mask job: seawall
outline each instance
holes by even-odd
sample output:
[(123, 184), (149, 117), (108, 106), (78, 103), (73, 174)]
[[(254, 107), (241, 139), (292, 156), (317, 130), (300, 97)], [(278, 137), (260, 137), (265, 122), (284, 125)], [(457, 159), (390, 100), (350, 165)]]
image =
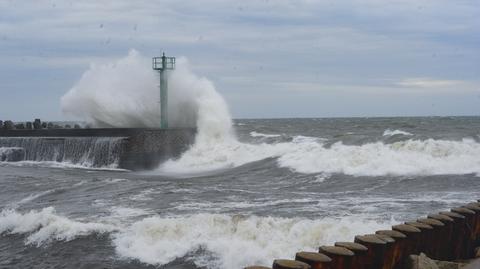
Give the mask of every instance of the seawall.
[[(111, 159), (113, 164), (119, 168), (134, 170), (142, 170), (156, 168), (162, 161), (180, 156), (194, 141), (196, 130), (192, 128), (172, 129), (126, 128), (93, 128), (89, 129), (16, 129), (12, 130), (0, 129), (0, 147), (24, 148), (25, 160), (40, 161), (75, 161), (81, 160), (86, 163), (90, 157), (94, 167), (105, 163), (104, 159)], [(102, 161), (98, 161), (102, 157)]]

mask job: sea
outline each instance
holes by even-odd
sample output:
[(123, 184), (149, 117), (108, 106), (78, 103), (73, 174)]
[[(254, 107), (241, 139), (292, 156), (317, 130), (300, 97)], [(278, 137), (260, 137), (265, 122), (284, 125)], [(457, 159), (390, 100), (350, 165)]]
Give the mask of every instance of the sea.
[[(297, 251), (316, 251), (319, 246), (332, 244), (337, 241), (352, 241), (355, 235), (367, 234), (473, 201), (480, 199), (480, 117), (396, 117), (392, 118), (339, 118), (243, 119), (233, 121), (231, 135), (220, 142), (199, 143), (208, 140), (215, 141), (215, 132), (202, 131), (194, 145), (178, 159), (168, 161), (150, 171), (130, 171), (119, 169), (114, 162), (99, 167), (90, 160), (44, 159), (15, 162), (0, 162), (0, 268), (217, 268), (236, 269), (251, 265), (271, 265), (275, 258), (292, 259)], [(0, 153), (9, 149), (0, 147)]]

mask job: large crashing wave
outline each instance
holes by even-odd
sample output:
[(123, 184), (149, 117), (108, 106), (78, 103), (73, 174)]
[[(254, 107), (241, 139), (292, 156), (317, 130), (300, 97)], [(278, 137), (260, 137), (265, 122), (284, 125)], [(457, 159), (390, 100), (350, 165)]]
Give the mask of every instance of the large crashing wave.
[[(186, 59), (179, 58), (177, 69), (169, 73), (169, 118), (172, 127), (189, 126), (196, 126), (198, 131), (194, 145), (177, 160), (168, 160), (157, 170), (162, 173), (198, 173), (220, 169), (225, 169), (272, 157), (278, 158), (278, 165), (300, 173), (341, 173), (358, 176), (459, 174), (475, 173), (480, 175), (480, 144), (473, 140), (465, 139), (461, 141), (437, 140), (406, 140), (389, 144), (381, 142), (358, 145), (345, 145), (340, 142), (327, 146), (323, 139), (298, 136), (293, 138), (291, 142), (251, 144), (239, 142), (234, 134), (231, 117), (226, 103), (209, 80), (197, 76), (191, 72)], [(160, 112), (159, 105), (158, 75), (151, 68), (151, 61), (132, 49), (128, 56), (111, 64), (99, 65), (92, 65), (70, 91), (62, 97), (62, 109), (66, 112), (83, 118), (95, 126), (132, 127), (159, 127)], [(393, 131), (388, 130), (383, 135), (388, 136), (401, 134), (407, 136), (412, 134), (397, 130)]]
[(199, 143), (195, 145), (179, 159), (168, 161), (161, 166), (161, 170), (169, 173), (204, 172), (209, 170), (230, 168), (271, 157), (277, 158), (277, 166), (288, 168), (297, 173), (329, 175), (335, 173), (341, 173), (354, 176), (383, 176), (387, 175), (400, 176), (455, 174), (473, 174), (480, 175), (480, 144), (472, 139), (464, 139), (460, 141), (440, 140), (429, 139), (425, 140), (416, 140), (412, 139), (390, 143), (378, 142), (359, 145), (345, 145), (341, 141), (327, 146), (322, 139), (299, 136), (288, 142), (269, 144), (265, 143), (253, 145), (232, 141), (226, 144), (222, 141), (208, 145)]
[(306, 251), (316, 251), (321, 244), (332, 244), (337, 240), (349, 241), (357, 234), (364, 234), (375, 230), (384, 229), (393, 223), (393, 221), (384, 223), (353, 217), (345, 217), (340, 219), (328, 218), (313, 220), (302, 218), (263, 217), (255, 216), (246, 217), (238, 215), (232, 216), (216, 214), (198, 214), (191, 216), (170, 218), (154, 217), (149, 217), (135, 223), (122, 233), (116, 234), (114, 242), (117, 251), (120, 255), (131, 258), (135, 258), (150, 264), (166, 264), (179, 257), (183, 257), (202, 249), (204, 253), (191, 258), (197, 266), (209, 268), (242, 268), (249, 265), (258, 264), (268, 266), (274, 258), (289, 258), (292, 254), (301, 250)]
[(131, 224), (119, 223), (115, 216), (106, 217), (99, 222), (93, 222), (74, 220), (56, 213), (54, 208), (50, 207), (40, 210), (33, 210), (23, 213), (10, 209), (0, 211), (0, 235), (16, 234), (26, 236), (25, 244), (39, 246), (54, 244), (58, 241), (68, 241), (95, 234), (109, 234), (118, 255), (128, 259), (137, 259), (142, 262), (157, 265), (164, 265), (181, 258), (191, 259), (198, 267), (235, 269), (254, 264), (269, 265), (274, 258), (281, 258), (301, 250), (315, 250), (322, 244), (331, 244), (337, 240), (350, 240), (355, 236), (391, 226), (394, 221), (379, 222), (359, 217), (328, 218), (313, 220), (302, 218), (289, 218), (230, 215), (216, 214), (197, 214), (190, 216), (167, 217), (151, 216), (136, 221)]
[(304, 143), (291, 148), (291, 151), (280, 156), (278, 162), (280, 166), (287, 167), (301, 173), (341, 173), (356, 176), (377, 176), (392, 175), (396, 176), (409, 175), (470, 174), (468, 173), (480, 174), (480, 144), (471, 139), (464, 139), (460, 141), (436, 140), (432, 139), (422, 140), (415, 140), (411, 139), (388, 144), (382, 142), (370, 143), (359, 145), (344, 145), (340, 141), (328, 147), (318, 143)]
[[(136, 50), (131, 50), (126, 57), (109, 64), (92, 64), (79, 80), (61, 99), (61, 106), (64, 113), (76, 116), (85, 120), (94, 127), (159, 127), (160, 123), (159, 88), (159, 75), (151, 69), (151, 60), (142, 56)], [(169, 120), (171, 127), (194, 127), (197, 120), (197, 115), (206, 109), (198, 107), (201, 102), (215, 99), (215, 91), (211, 82), (204, 78), (199, 78), (190, 71), (188, 61), (184, 58), (178, 58), (176, 70), (169, 73)]]

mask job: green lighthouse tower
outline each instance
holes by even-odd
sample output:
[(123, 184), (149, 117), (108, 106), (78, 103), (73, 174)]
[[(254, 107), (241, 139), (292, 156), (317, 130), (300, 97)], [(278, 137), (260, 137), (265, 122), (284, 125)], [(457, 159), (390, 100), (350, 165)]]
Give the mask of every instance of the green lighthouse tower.
[(175, 57), (166, 57), (164, 52), (162, 57), (156, 57), (152, 58), (152, 66), (153, 70), (159, 71), (160, 75), (160, 109), (161, 113), (160, 124), (160, 128), (164, 129), (168, 129), (168, 83), (167, 70), (171, 70), (175, 69)]

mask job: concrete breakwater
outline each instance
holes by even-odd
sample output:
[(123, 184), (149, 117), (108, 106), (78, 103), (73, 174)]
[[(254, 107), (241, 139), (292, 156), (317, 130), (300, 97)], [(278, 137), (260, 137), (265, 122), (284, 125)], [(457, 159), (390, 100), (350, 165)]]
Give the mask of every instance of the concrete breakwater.
[[(459, 261), (471, 259), (480, 255), (480, 204), (480, 200), (450, 210), (428, 215), (426, 217), (392, 226), (391, 230), (380, 230), (372, 234), (355, 236), (353, 242), (337, 242), (332, 246), (320, 246), (318, 252), (298, 252), (292, 260), (279, 259), (274, 261), (272, 267), (256, 266), (245, 267), (245, 269), (337, 269), (382, 269), (427, 268), (431, 269), (440, 268), (460, 268), (457, 263), (435, 262), (431, 259), (442, 261)], [(465, 268), (478, 268), (476, 264)]]
[[(44, 127), (34, 128), (32, 123), (32, 128), (0, 128), (0, 161), (43, 161), (66, 162), (93, 167), (101, 167), (120, 168), (132, 170), (141, 170), (154, 168), (167, 159), (179, 157), (194, 141), (196, 130), (192, 128), (176, 129), (119, 128), (53, 128)], [(8, 122), (9, 127), (13, 125)]]

